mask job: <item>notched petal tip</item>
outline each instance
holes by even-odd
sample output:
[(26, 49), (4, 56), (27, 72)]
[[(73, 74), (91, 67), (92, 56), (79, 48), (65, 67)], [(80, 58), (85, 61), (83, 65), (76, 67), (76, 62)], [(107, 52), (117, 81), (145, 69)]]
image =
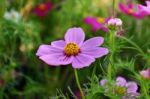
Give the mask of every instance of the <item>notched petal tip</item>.
[(65, 39), (66, 43), (75, 43), (79, 45), (81, 45), (83, 42), (85, 38), (85, 34), (82, 28), (78, 27), (74, 27), (69, 29), (68, 29), (65, 35)]

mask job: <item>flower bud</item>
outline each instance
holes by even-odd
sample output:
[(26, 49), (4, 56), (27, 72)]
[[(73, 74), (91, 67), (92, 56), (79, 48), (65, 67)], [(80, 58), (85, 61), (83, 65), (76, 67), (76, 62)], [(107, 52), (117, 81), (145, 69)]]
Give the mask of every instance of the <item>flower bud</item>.
[(108, 28), (112, 30), (116, 30), (118, 28), (122, 26), (122, 20), (118, 18), (113, 18), (109, 20), (108, 23)]
[(140, 75), (146, 80), (150, 80), (150, 67), (149, 69), (140, 71)]

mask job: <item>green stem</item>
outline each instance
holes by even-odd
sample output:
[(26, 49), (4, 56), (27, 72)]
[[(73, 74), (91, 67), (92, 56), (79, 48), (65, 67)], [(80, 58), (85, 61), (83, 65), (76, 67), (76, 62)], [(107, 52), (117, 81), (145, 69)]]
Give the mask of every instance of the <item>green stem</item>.
[(77, 71), (75, 68), (74, 70), (76, 82), (81, 94), (82, 99), (85, 99), (84, 94), (82, 90), (81, 85), (80, 85), (78, 76)]
[[(150, 97), (147, 92), (148, 92), (147, 85), (148, 87), (147, 83), (143, 82), (142, 85), (143, 93), (146, 99), (149, 99)], [(145, 83), (145, 84), (144, 85), (144, 83)]]
[(108, 78), (109, 79), (111, 80), (112, 74), (112, 66), (114, 54), (115, 45), (114, 47), (115, 43), (115, 31), (110, 31), (109, 34), (110, 38), (109, 36), (109, 45), (110, 53), (109, 58), (108, 71), (107, 70), (108, 76), (107, 74)]
[(113, 0), (113, 17), (115, 17), (115, 0)]

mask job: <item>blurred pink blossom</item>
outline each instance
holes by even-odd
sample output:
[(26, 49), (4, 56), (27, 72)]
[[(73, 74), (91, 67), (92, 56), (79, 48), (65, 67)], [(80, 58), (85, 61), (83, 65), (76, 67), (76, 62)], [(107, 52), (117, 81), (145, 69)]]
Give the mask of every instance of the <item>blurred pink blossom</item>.
[(148, 80), (150, 80), (150, 67), (149, 69), (140, 71), (140, 75), (145, 79)]
[(95, 32), (99, 30), (103, 30), (104, 32), (108, 32), (107, 26), (106, 25), (108, 21), (110, 18), (94, 17), (88, 16), (84, 18), (84, 22), (92, 27), (92, 30)]
[(53, 6), (51, 2), (47, 2), (45, 3), (41, 3), (35, 6), (34, 10), (33, 10), (36, 15), (42, 17), (49, 13), (49, 12), (52, 8), (52, 6)]

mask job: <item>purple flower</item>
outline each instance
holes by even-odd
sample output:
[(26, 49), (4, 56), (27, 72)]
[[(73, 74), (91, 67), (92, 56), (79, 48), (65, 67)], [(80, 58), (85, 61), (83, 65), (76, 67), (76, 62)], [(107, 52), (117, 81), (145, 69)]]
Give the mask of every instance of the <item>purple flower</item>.
[(89, 17), (84, 18), (84, 22), (92, 27), (92, 30), (95, 32), (99, 30), (103, 30), (104, 32), (108, 32), (108, 30), (106, 26), (106, 24), (110, 18), (105, 18), (97, 17), (93, 17), (87, 16)]
[[(134, 99), (139, 96), (139, 93), (137, 92), (138, 88), (137, 84), (135, 83), (137, 82), (127, 82), (125, 78), (121, 77), (117, 77), (116, 79), (116, 83), (114, 85), (113, 83), (113, 88), (114, 94), (117, 94), (122, 95), (122, 99)], [(107, 86), (107, 80), (101, 80), (100, 83), (100, 85), (104, 87), (104, 86), (108, 87), (104, 89), (106, 89), (105, 92), (109, 93), (109, 90), (112, 90), (108, 88), (110, 87)]]
[(102, 86), (105, 86), (107, 81), (106, 79), (102, 79), (100, 82), (101, 87)]
[(48, 3), (42, 3), (35, 6), (34, 10), (33, 10), (35, 14), (41, 17), (45, 16), (47, 13), (48, 15), (48, 13), (52, 8), (52, 3), (50, 2), (46, 2)]
[(147, 17), (147, 12), (140, 10), (142, 9), (138, 6), (137, 5), (135, 6), (131, 3), (127, 3), (129, 4), (125, 5), (121, 3), (119, 5), (120, 10), (124, 13), (124, 14), (132, 16), (138, 19), (143, 19), (146, 15)]
[(149, 69), (140, 71), (140, 75), (145, 79), (148, 80), (150, 80), (150, 67)]
[(99, 47), (103, 43), (104, 39), (101, 37), (95, 37), (85, 41), (84, 43), (85, 36), (84, 31), (83, 32), (82, 28), (70, 28), (66, 33), (64, 39), (66, 40), (62, 40), (54, 41), (50, 44), (52, 45), (41, 45), (38, 50), (36, 54), (42, 60), (46, 63), (50, 65), (58, 66), (59, 65), (63, 65), (72, 64), (72, 67), (75, 68), (81, 68), (89, 66), (89, 65), (95, 61), (95, 58), (98, 58), (103, 56), (109, 53), (107, 48)]
[(140, 11), (146, 15), (150, 15), (150, 1), (146, 1), (147, 6), (141, 5), (142, 4), (137, 5), (137, 6)]

